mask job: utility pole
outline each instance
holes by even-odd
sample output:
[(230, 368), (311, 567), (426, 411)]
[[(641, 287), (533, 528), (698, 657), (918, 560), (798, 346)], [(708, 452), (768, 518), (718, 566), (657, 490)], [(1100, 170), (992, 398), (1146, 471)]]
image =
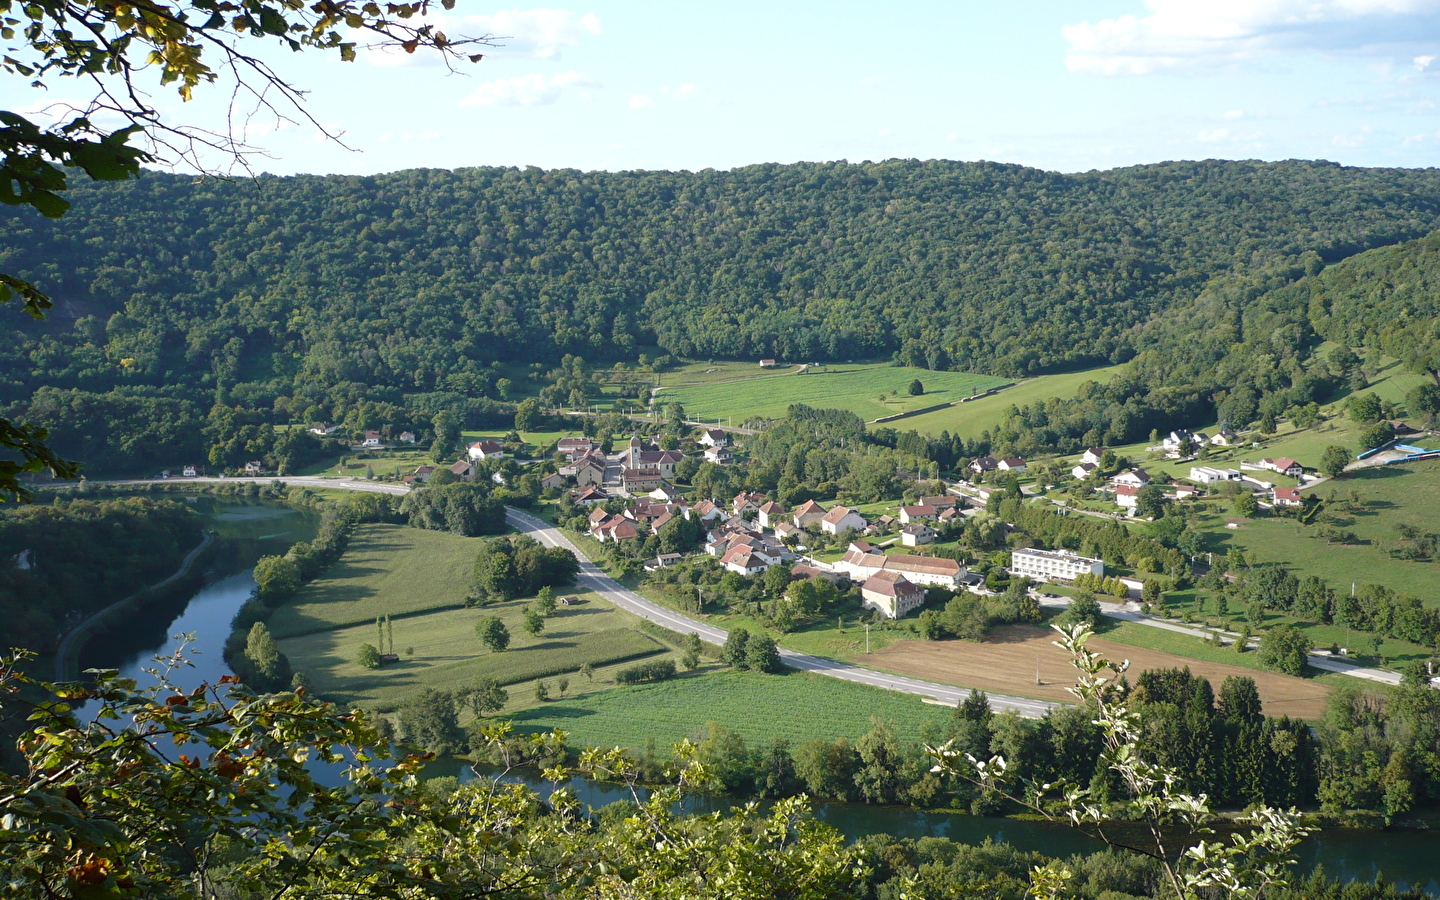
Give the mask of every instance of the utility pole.
[(870, 649), (870, 624), (866, 622), (865, 626), (866, 638), (866, 647), (865, 651), (867, 655), (871, 652)]

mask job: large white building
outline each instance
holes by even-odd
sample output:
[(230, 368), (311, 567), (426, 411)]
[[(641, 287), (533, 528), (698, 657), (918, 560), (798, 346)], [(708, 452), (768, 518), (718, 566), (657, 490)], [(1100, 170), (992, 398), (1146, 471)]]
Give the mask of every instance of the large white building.
[(1227, 468), (1218, 468), (1206, 466), (1194, 466), (1189, 471), (1189, 480), (1202, 484), (1207, 484), (1225, 481), (1240, 481), (1244, 477), (1240, 471)]
[(1013, 574), (1040, 581), (1072, 581), (1081, 574), (1103, 575), (1104, 565), (1102, 560), (1083, 557), (1067, 550), (1052, 551), (1028, 548), (1013, 551), (1011, 570)]

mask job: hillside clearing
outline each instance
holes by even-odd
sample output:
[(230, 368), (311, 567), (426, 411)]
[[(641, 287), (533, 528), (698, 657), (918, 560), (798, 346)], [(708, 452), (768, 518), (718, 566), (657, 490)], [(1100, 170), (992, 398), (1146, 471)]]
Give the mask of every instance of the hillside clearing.
[(1091, 380), (1103, 385), (1124, 369), (1123, 365), (1113, 366), (1061, 374), (1040, 376), (1024, 381), (993, 396), (900, 420), (892, 426), (902, 430), (912, 430), (925, 434), (938, 435), (943, 431), (966, 438), (978, 438), (982, 432), (998, 425), (1012, 405), (1023, 407), (1032, 403), (1056, 397), (1073, 397), (1081, 384)]
[[(735, 426), (754, 417), (771, 418), (783, 416), (790, 405), (799, 403), (818, 408), (837, 408), (852, 411), (867, 421), (909, 410), (955, 401), (1006, 383), (1006, 379), (965, 373), (940, 372), (881, 364), (823, 366), (823, 370), (791, 375), (778, 375), (728, 383), (687, 384), (668, 387), (655, 398), (660, 404), (682, 403), (689, 418), (700, 420), (730, 419)], [(907, 392), (912, 380), (921, 380), (925, 393), (913, 397)]]

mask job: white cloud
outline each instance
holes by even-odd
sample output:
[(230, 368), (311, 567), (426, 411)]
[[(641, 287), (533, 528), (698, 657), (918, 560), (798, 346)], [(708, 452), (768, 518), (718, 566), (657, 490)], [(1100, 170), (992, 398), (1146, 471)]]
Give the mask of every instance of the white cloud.
[(628, 105), (630, 109), (639, 109), (648, 107), (653, 104), (653, 100), (650, 96), (643, 94), (634, 94), (629, 100)]
[(536, 73), (504, 79), (497, 79), (483, 83), (473, 92), (460, 101), (461, 107), (490, 106), (537, 106), (557, 102), (567, 88), (595, 86), (599, 83), (584, 72), (568, 71), (549, 77)]
[[(601, 34), (600, 20), (593, 12), (581, 15), (565, 10), (541, 8), (528, 10), (512, 9), (489, 14), (458, 17), (441, 12), (419, 19), (412, 19), (408, 24), (430, 24), (453, 40), (490, 37), (498, 46), (477, 46), (468, 52), (483, 53), (488, 59), (559, 59), (566, 48), (577, 46), (585, 36)], [(360, 55), (364, 60), (374, 65), (386, 67), (439, 65), (442, 61), (438, 52), (422, 50), (407, 54), (402, 48), (387, 46), (365, 46)], [(363, 45), (374, 35), (351, 31), (350, 39)]]
[(1070, 46), (1064, 62), (1071, 71), (1100, 75), (1143, 75), (1155, 72), (1219, 66), (1247, 61), (1275, 53), (1302, 50), (1381, 52), (1382, 48), (1412, 45), (1419, 35), (1435, 34), (1440, 24), (1440, 0), (1207, 0), (1144, 0), (1148, 13), (1064, 26), (1061, 33)]
[(1415, 69), (1422, 72), (1427, 69), (1432, 62), (1436, 59), (1436, 55), (1421, 55), (1413, 58), (1412, 63)]

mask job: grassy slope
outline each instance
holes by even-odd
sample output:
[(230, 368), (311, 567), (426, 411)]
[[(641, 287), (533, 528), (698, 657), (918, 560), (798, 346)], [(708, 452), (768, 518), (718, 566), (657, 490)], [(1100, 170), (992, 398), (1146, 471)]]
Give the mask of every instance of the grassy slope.
[[(280, 645), (297, 670), (304, 671), (327, 698), (383, 709), (392, 708), (425, 686), (449, 690), (467, 687), (486, 675), (512, 685), (579, 669), (585, 662), (597, 666), (667, 651), (665, 645), (633, 629), (634, 619), (588, 594), (587, 602), (575, 608), (562, 607), (535, 638), (522, 631), (522, 614), (527, 602), (518, 601), (481, 608), (444, 610), (393, 622), (395, 644), (403, 660), (378, 670), (365, 670), (354, 661), (361, 643), (376, 643), (376, 628), (370, 623), (281, 640)], [(499, 615), (512, 634), (511, 648), (499, 654), (486, 650), (474, 636), (475, 621), (486, 615)], [(517, 700), (530, 694), (517, 690)]]
[(643, 747), (652, 736), (660, 748), (687, 737), (702, 736), (708, 722), (717, 722), (738, 731), (747, 741), (771, 742), (782, 737), (794, 745), (810, 739), (855, 738), (871, 730), (873, 717), (890, 722), (901, 735), (918, 736), (927, 724), (943, 724), (952, 714), (949, 710), (924, 704), (915, 697), (806, 673), (771, 676), (749, 673), (719, 672), (701, 677), (687, 677), (657, 684), (620, 688), (574, 700), (552, 703), (516, 714), (515, 725), (522, 730), (564, 729), (573, 745)]
[[(754, 416), (781, 417), (789, 405), (800, 402), (819, 408), (840, 408), (850, 410), (867, 420), (962, 398), (1005, 382), (1000, 378), (962, 373), (938, 372), (880, 364), (854, 365), (828, 365), (823, 373), (773, 376), (735, 382), (686, 385), (666, 388), (657, 398), (664, 403), (681, 402), (690, 416), (701, 419), (731, 418), (736, 424)], [(917, 378), (923, 382), (926, 393), (913, 397), (907, 394), (908, 385)], [(876, 399), (882, 392), (898, 392), (884, 401)]]
[(276, 611), (268, 625), (277, 638), (354, 624), (367, 624), (383, 613), (393, 616), (463, 605), (479, 540), (399, 525), (368, 525), (357, 528), (343, 557), (322, 576), (304, 587), (291, 601)]
[(1070, 373), (1036, 377), (1004, 390), (995, 396), (900, 420), (893, 426), (902, 430), (911, 430), (934, 435), (946, 430), (952, 434), (970, 438), (978, 438), (981, 432), (997, 425), (1011, 405), (1025, 406), (1038, 400), (1073, 396), (1080, 385), (1088, 380), (1104, 384), (1122, 370), (1124, 366), (1113, 366)]

